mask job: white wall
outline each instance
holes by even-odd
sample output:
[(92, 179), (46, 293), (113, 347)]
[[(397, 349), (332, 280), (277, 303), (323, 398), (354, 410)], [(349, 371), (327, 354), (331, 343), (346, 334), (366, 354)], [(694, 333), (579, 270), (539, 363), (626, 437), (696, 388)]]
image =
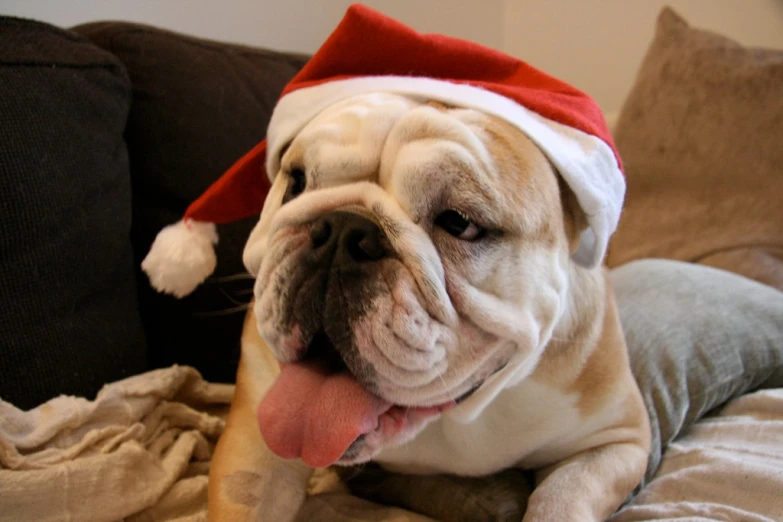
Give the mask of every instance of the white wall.
[(730, 37), (745, 45), (783, 48), (783, 0), (562, 0), (532, 1), (508, 0), (505, 5), (504, 24), (504, 50), (589, 93), (608, 112), (617, 112), (635, 77), (636, 72), (653, 35), (657, 16), (663, 6), (670, 5), (693, 26), (708, 29)]
[[(0, 14), (34, 18), (66, 27), (89, 21), (112, 19), (146, 23), (203, 37), (270, 47), (282, 50), (314, 52), (339, 22), (352, 0), (0, 0)], [(504, 0), (366, 0), (361, 2), (386, 13), (421, 31), (451, 34), (497, 48), (503, 47), (503, 37), (501, 29)]]
[[(783, 48), (783, 0), (365, 0), (366, 4), (397, 18), (421, 31), (443, 33), (475, 41), (511, 53), (591, 94), (608, 113), (619, 109), (653, 33), (656, 16), (663, 5), (670, 4), (693, 25), (717, 31), (745, 44)], [(35, 18), (66, 27), (87, 21), (113, 19), (142, 22), (208, 38), (303, 52), (313, 52), (339, 21), (351, 0), (0, 0), (0, 13)]]

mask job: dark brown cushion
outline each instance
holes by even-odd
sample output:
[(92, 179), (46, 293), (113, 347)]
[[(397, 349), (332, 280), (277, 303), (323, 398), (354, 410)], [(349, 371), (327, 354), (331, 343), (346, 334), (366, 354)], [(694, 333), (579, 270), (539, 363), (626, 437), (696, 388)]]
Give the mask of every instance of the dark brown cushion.
[(77, 35), (46, 24), (0, 16), (0, 246), (0, 398), (26, 410), (61, 393), (92, 397), (106, 383), (145, 370), (145, 342), (137, 307), (135, 274), (129, 233), (131, 225), (130, 178), (123, 134), (130, 101), (130, 84), (122, 64), (110, 54)]
[[(159, 229), (181, 218), (188, 204), (196, 198), (232, 164), (264, 137), (272, 110), (283, 87), (305, 62), (307, 57), (198, 39), (142, 25), (104, 21), (73, 28), (118, 57), (128, 70), (132, 82), (133, 98), (125, 135), (129, 150), (133, 193), (133, 241), (137, 269)], [(249, 302), (252, 280), (225, 281), (226, 277), (244, 273), (241, 258), (242, 248), (256, 219), (219, 227), (218, 264), (214, 277), (185, 299), (179, 300), (153, 292), (145, 275), (138, 273), (140, 304), (153, 366), (165, 366), (175, 363), (194, 365), (208, 380), (227, 382), (235, 378), (243, 316), (241, 304)]]
[(644, 257), (659, 257), (706, 264), (729, 270), (783, 289), (783, 72), (783, 50), (748, 48), (720, 35), (691, 27), (668, 7), (659, 16), (656, 33), (618, 120), (614, 137), (626, 167), (628, 188), (626, 202), (618, 231), (612, 241), (607, 261), (610, 268)]

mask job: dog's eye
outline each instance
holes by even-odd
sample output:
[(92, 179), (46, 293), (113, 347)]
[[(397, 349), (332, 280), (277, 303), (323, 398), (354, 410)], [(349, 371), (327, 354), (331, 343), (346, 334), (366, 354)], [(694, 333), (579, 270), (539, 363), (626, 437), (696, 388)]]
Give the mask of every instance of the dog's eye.
[(303, 193), (306, 187), (306, 173), (301, 169), (295, 168), (290, 171), (288, 175), (289, 177), (289, 181), (286, 193), (283, 199), (283, 204), (295, 198), (302, 193)]
[(453, 236), (466, 241), (474, 241), (481, 238), (485, 234), (486, 230), (473, 223), (465, 214), (456, 210), (446, 210), (437, 216), (434, 222), (435, 224)]

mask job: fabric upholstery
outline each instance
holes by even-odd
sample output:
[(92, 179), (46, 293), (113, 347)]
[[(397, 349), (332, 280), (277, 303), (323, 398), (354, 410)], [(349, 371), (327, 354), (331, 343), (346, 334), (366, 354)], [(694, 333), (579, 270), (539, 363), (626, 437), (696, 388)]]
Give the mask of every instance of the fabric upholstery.
[[(84, 35), (119, 58), (128, 70), (133, 88), (133, 97), (125, 135), (129, 149), (133, 194), (133, 223), (132, 236), (137, 270), (159, 229), (179, 220), (186, 207), (239, 158), (264, 137), (270, 116), (280, 91), (306, 61), (306, 56), (281, 53), (194, 38), (142, 25), (117, 22), (100, 22), (74, 27), (75, 31)], [(145, 275), (138, 271), (140, 305), (147, 336), (151, 366), (162, 367), (175, 363), (193, 365), (210, 381), (230, 382), (235, 378), (243, 313), (242, 304), (249, 302), (252, 283), (249, 279), (229, 280), (224, 278), (244, 273), (241, 258), (242, 248), (257, 217), (219, 228), (218, 266), (212, 279), (182, 301), (156, 293)]]
[(122, 137), (130, 102), (130, 83), (121, 62), (80, 36), (34, 21), (0, 17), (0, 228), (0, 357), (0, 397), (26, 410), (60, 393), (92, 397), (104, 384), (145, 370), (145, 339), (137, 307), (135, 274), (130, 240), (131, 196), (127, 149)]
[(628, 186), (624, 211), (609, 250), (608, 266), (615, 267), (640, 258), (659, 257), (706, 264), (735, 272), (783, 289), (783, 178), (781, 171), (783, 160), (783, 50), (746, 48), (723, 36), (691, 27), (668, 7), (659, 16), (656, 34), (638, 73), (637, 79), (620, 113), (615, 132), (616, 141), (625, 165)]

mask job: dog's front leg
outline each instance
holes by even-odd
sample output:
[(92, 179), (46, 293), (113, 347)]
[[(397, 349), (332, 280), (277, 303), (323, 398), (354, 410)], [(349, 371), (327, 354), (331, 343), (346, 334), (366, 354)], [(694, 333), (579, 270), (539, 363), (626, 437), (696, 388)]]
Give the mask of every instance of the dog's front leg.
[(523, 522), (597, 522), (606, 520), (623, 502), (641, 480), (647, 465), (648, 452), (643, 442), (627, 442), (610, 444), (582, 452), (570, 458), (541, 470), (537, 474), (538, 484), (530, 498)]
[(209, 476), (208, 513), (209, 522), (289, 522), (294, 520), (306, 496), (308, 481), (314, 471), (300, 461), (284, 460), (276, 456), (266, 446), (257, 423), (256, 410), (263, 396), (271, 386), (279, 372), (279, 366), (269, 349), (257, 333), (254, 317), (250, 313), (245, 323), (242, 338), (242, 354), (237, 375), (236, 389), (224, 432), (220, 438), (214, 453)]

